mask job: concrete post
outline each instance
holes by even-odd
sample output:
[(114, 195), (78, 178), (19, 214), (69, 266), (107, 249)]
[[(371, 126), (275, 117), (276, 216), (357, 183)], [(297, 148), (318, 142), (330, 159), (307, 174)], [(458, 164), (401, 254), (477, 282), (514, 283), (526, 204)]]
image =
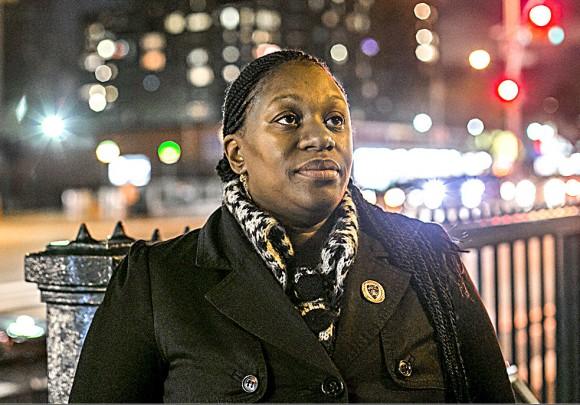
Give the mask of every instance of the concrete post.
[[(41, 300), (47, 304), (47, 329), (48, 381), (49, 403), (67, 403), (75, 372), (78, 359), (83, 342), (97, 307), (101, 303), (112, 272), (127, 252), (134, 239), (127, 237), (120, 221), (111, 236), (105, 240), (99, 241), (92, 238), (84, 224), (82, 224), (74, 241), (65, 241), (51, 242), (43, 252), (28, 254), (25, 258), (25, 281), (36, 283), (41, 293)], [(157, 229), (152, 239), (158, 239)]]

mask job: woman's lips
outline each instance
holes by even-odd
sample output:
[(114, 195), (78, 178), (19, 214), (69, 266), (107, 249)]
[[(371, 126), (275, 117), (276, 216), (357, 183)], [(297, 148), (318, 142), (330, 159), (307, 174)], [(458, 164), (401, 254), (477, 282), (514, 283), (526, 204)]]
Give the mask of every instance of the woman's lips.
[(317, 180), (333, 180), (338, 178), (340, 174), (340, 167), (337, 162), (331, 159), (313, 159), (308, 161), (303, 164), (296, 170), (297, 174)]

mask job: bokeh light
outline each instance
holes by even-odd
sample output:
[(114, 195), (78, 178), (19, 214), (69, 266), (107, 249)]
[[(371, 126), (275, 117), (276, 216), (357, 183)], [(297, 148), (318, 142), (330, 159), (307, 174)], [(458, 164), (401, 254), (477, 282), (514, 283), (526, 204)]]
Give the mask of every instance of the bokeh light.
[(177, 142), (173, 141), (163, 141), (159, 146), (157, 150), (160, 161), (164, 163), (169, 165), (178, 162), (181, 156), (181, 147)]
[(418, 30), (415, 35), (417, 43), (421, 45), (423, 44), (427, 45), (432, 43), (434, 39), (434, 36), (432, 31), (428, 29), (424, 28)]
[(63, 134), (65, 127), (64, 120), (60, 117), (56, 115), (50, 115), (43, 119), (41, 126), (43, 132), (47, 137), (52, 138), (57, 138)]
[(104, 140), (97, 145), (96, 151), (96, 155), (98, 160), (103, 163), (109, 163), (111, 162), (120, 156), (120, 149), (117, 143), (111, 140)]
[(421, 62), (430, 63), (438, 61), (439, 54), (438, 49), (434, 45), (430, 44), (422, 44), (418, 45), (415, 51), (416, 56)]
[(406, 200), (407, 202), (410, 206), (415, 208), (420, 206), (423, 204), (424, 200), (423, 190), (419, 189), (414, 189), (409, 192), (409, 193)]
[(499, 84), (497, 88), (497, 92), (500, 98), (505, 101), (513, 101), (518, 97), (519, 93), (519, 88), (518, 84), (514, 81), (510, 79), (505, 79)]
[(424, 133), (430, 130), (432, 126), (432, 121), (431, 117), (427, 114), (423, 113), (418, 113), (413, 119), (413, 126), (415, 130), (421, 133)]
[(364, 38), (361, 42), (361, 50), (365, 55), (370, 56), (374, 56), (378, 54), (380, 50), (379, 44), (378, 43), (375, 39), (371, 38)]
[(144, 155), (122, 155), (108, 164), (108, 178), (111, 183), (116, 186), (121, 186), (127, 184), (132, 184), (137, 187), (141, 187), (145, 186), (150, 182), (151, 176), (151, 164), (149, 158)]
[(160, 71), (164, 69), (166, 64), (166, 58), (165, 54), (161, 51), (157, 50), (151, 50), (146, 52), (145, 52), (141, 58), (141, 66), (145, 69), (151, 71)]
[(485, 128), (484, 124), (482, 120), (478, 118), (473, 118), (468, 121), (467, 126), (468, 133), (473, 136), (477, 136), (483, 133), (483, 132)]
[(208, 66), (201, 66), (199, 67), (194, 67), (189, 70), (189, 74), (188, 76), (189, 80), (194, 86), (199, 87), (203, 87), (207, 86), (213, 82), (214, 78), (214, 74), (212, 69)]
[(543, 27), (548, 25), (552, 18), (552, 12), (550, 8), (544, 4), (540, 4), (533, 7), (529, 10), (529, 18), (532, 23), (539, 27)]
[(237, 62), (240, 57), (240, 51), (236, 46), (230, 45), (231, 46), (226, 46), (222, 51), (222, 56), (225, 62), (229, 63), (233, 63)]
[(566, 201), (566, 185), (564, 181), (558, 178), (553, 178), (544, 183), (543, 190), (544, 201), (549, 208), (552, 208), (564, 205)]
[(104, 111), (107, 105), (106, 95), (106, 91), (105, 89), (105, 94), (99, 93), (95, 93), (90, 95), (89, 100), (89, 105), (90, 109), (96, 112), (99, 112)]
[(390, 189), (385, 192), (384, 199), (385, 205), (392, 208), (396, 208), (401, 206), (404, 204), (406, 197), (405, 192), (401, 188), (395, 187)]
[(501, 184), (500, 189), (500, 196), (503, 200), (507, 201), (511, 201), (515, 199), (516, 193), (516, 185), (512, 182), (510, 181), (506, 181)]
[(485, 185), (483, 181), (479, 179), (470, 179), (461, 184), (460, 188), (461, 200), (463, 205), (468, 208), (476, 208), (481, 204), (485, 190)]
[(523, 208), (530, 208), (534, 205), (536, 197), (536, 187), (534, 183), (528, 179), (524, 179), (519, 182), (516, 186), (515, 195), (515, 200), (517, 205)]
[(555, 26), (555, 27), (550, 28), (548, 32), (548, 39), (552, 45), (560, 45), (565, 39), (565, 32), (563, 28), (559, 26)]
[(427, 20), (431, 15), (431, 8), (428, 4), (424, 3), (419, 3), (415, 5), (414, 9), (414, 13), (417, 18), (421, 20)]
[(375, 191), (373, 190), (367, 189), (363, 189), (361, 192), (363, 196), (364, 199), (368, 202), (372, 204), (376, 204), (377, 202), (377, 196)]
[(211, 15), (207, 13), (203, 12), (197, 13), (192, 13), (187, 16), (186, 21), (187, 25), (187, 29), (192, 32), (200, 32), (208, 30), (212, 25), (213, 21)]
[(220, 22), (225, 29), (232, 30), (238, 26), (240, 22), (240, 15), (237, 9), (233, 7), (225, 7), (220, 14)]
[(333, 60), (337, 63), (341, 64), (346, 62), (348, 58), (348, 50), (345, 45), (339, 43), (332, 46), (330, 50), (330, 54)]
[(208, 63), (209, 59), (209, 55), (206, 49), (204, 48), (195, 48), (188, 54), (187, 59), (188, 64), (192, 66), (202, 66)]
[(109, 39), (105, 39), (101, 41), (100, 41), (97, 46), (97, 51), (98, 55), (105, 59), (110, 59), (114, 54), (116, 50), (116, 47), (115, 42)]
[(469, 62), (470, 66), (477, 70), (482, 70), (488, 67), (491, 61), (491, 56), (487, 51), (482, 49), (478, 49), (471, 52), (469, 56)]
[(423, 186), (423, 192), (424, 204), (427, 208), (432, 209), (436, 209), (441, 207), (446, 196), (447, 189), (445, 185), (442, 181), (436, 179), (427, 181)]
[(226, 65), (222, 70), (222, 76), (226, 82), (230, 83), (234, 81), (239, 76), (240, 72), (240, 70), (238, 66), (231, 64), (230, 65)]
[(175, 34), (174, 35), (182, 33), (186, 27), (186, 21), (182, 13), (178, 12), (173, 12), (165, 17), (164, 24), (165, 30), (171, 34)]
[(566, 192), (569, 196), (573, 197), (577, 197), (580, 196), (580, 181), (579, 181), (575, 179), (570, 179), (566, 181)]

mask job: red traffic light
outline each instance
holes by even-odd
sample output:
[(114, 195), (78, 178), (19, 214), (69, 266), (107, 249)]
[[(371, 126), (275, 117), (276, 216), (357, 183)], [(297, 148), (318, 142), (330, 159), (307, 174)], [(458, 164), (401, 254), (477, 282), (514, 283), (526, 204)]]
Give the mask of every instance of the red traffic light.
[(512, 102), (517, 98), (520, 93), (520, 87), (518, 83), (511, 79), (504, 79), (497, 85), (496, 90), (498, 96), (502, 101), (507, 102)]
[(546, 4), (539, 4), (530, 8), (528, 12), (528, 19), (535, 27), (542, 28), (549, 26), (553, 20), (554, 14), (552, 9)]

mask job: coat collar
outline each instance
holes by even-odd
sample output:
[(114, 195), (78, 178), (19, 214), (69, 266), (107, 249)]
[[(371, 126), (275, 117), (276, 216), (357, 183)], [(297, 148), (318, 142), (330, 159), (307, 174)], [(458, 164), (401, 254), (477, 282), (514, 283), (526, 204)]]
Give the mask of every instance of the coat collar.
[[(197, 249), (196, 264), (202, 268), (222, 269), (229, 271), (222, 281), (208, 291), (205, 297), (217, 310), (249, 332), (300, 360), (313, 365), (329, 373), (339, 373), (338, 369), (348, 369), (348, 365), (379, 331), (395, 310), (408, 285), (410, 275), (388, 264), (384, 248), (373, 238), (361, 232), (357, 258), (347, 278), (341, 318), (338, 324), (336, 345), (334, 360), (330, 357), (301, 317), (243, 233), (236, 221), (224, 206), (211, 216), (200, 232)], [(363, 299), (361, 292), (361, 283), (368, 279), (378, 281), (385, 290), (386, 298), (381, 304), (373, 304)]]
[(245, 236), (236, 221), (226, 208), (222, 207), (219, 214), (215, 213), (201, 231), (198, 243), (196, 263), (200, 266), (230, 270), (223, 280), (206, 293), (205, 298), (220, 312), (246, 330), (268, 343), (288, 353), (294, 357), (328, 372), (339, 373), (331, 359), (303, 320), (271, 273)]

